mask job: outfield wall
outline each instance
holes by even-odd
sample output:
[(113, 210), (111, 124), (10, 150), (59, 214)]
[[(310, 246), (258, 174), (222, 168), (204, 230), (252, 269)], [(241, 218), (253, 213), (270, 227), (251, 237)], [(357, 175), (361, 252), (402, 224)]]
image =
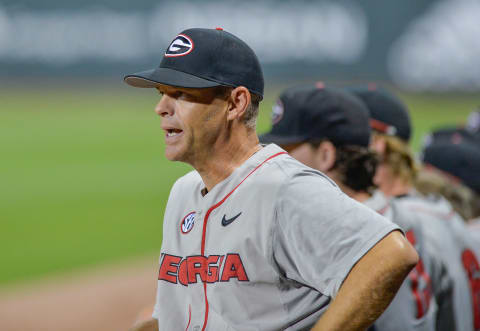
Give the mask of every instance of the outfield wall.
[(146, 0), (139, 4), (123, 0), (84, 1), (80, 2), (55, 0), (33, 1), (0, 0), (0, 71), (3, 77), (30, 76), (86, 76), (121, 75), (126, 72), (148, 68), (158, 63), (162, 52), (177, 33), (188, 27), (212, 27), (220, 26), (247, 41), (256, 51), (268, 76), (280, 80), (286, 77), (315, 77), (327, 79), (389, 80), (407, 90), (480, 90), (480, 48), (476, 41), (480, 31), (480, 3), (475, 0), (443, 0), (367, 1), (343, 0), (303, 1), (293, 0), (273, 1), (202, 1), (172, 0), (160, 1)]

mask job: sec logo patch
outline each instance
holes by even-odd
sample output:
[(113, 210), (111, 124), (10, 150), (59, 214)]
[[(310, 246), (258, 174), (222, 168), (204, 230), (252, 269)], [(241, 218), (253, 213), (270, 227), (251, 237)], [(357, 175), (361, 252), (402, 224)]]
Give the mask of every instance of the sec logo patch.
[(190, 53), (194, 48), (194, 44), (191, 38), (184, 34), (179, 34), (171, 43), (167, 50), (165, 54), (165, 57), (177, 57), (186, 55)]
[(194, 225), (195, 219), (195, 212), (191, 212), (185, 216), (182, 220), (180, 225), (180, 229), (182, 234), (186, 234), (190, 232)]

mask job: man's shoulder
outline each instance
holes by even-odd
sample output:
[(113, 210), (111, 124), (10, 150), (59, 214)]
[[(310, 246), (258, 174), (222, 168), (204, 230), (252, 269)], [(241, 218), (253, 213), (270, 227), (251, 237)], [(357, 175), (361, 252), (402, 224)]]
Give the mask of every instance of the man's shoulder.
[(391, 218), (391, 210), (390, 204), (388, 200), (384, 194), (380, 191), (376, 190), (370, 198), (364, 202), (364, 204), (374, 210), (378, 213), (388, 218)]
[(337, 204), (344, 201), (346, 197), (333, 180), (326, 175), (301, 163), (287, 154), (281, 157), (272, 159), (268, 167), (264, 169), (265, 174), (259, 182), (263, 183), (259, 186), (276, 193), (271, 195), (273, 196), (278, 206), (282, 206), (286, 208), (291, 208), (300, 204), (311, 207), (312, 210), (326, 210), (331, 203)]
[(171, 192), (180, 192), (186, 189), (192, 189), (198, 186), (202, 186), (203, 184), (202, 178), (196, 170), (193, 170), (177, 179), (174, 184), (172, 188)]
[(181, 177), (176, 181), (178, 182), (191, 184), (195, 184), (202, 183), (202, 179), (200, 175), (196, 170), (192, 170)]

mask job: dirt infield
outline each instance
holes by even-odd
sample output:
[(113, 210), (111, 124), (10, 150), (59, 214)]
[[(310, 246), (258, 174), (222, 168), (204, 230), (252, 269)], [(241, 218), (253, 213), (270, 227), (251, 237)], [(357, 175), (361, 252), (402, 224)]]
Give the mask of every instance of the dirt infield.
[(14, 288), (0, 289), (0, 330), (5, 331), (45, 331), (86, 331), (116, 331), (127, 330), (140, 316), (149, 314), (149, 308), (153, 306), (156, 284), (157, 258), (144, 258), (134, 262), (99, 268), (93, 270), (51, 278), (28, 284), (18, 285)]

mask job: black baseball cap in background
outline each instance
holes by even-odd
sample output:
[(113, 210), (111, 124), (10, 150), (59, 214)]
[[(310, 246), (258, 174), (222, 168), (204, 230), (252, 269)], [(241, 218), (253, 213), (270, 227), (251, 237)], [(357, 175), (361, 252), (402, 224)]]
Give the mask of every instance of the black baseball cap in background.
[(412, 128), (408, 109), (404, 103), (397, 97), (390, 92), (383, 88), (379, 87), (375, 84), (369, 84), (365, 86), (349, 87), (346, 89), (353, 93), (363, 101), (370, 111), (372, 129), (383, 134), (399, 137), (406, 142), (410, 141)]
[(480, 148), (480, 139), (475, 134), (463, 127), (441, 127), (428, 134), (424, 137), (423, 142), (424, 147), (425, 147), (433, 143), (444, 142), (454, 144), (459, 144), (465, 141), (475, 144)]
[(358, 145), (368, 147), (370, 139), (369, 112), (363, 102), (347, 91), (329, 87), (317, 83), (313, 86), (303, 86), (290, 88), (282, 93), (273, 108), (272, 125), (271, 131), (260, 136), (260, 142), (265, 143), (275, 143), (279, 145), (286, 145), (311, 141), (319, 141), (323, 139), (329, 139), (335, 146), (348, 145)]
[(264, 88), (264, 80), (262, 70), (257, 57), (252, 49), (244, 41), (220, 28), (213, 29), (193, 28), (183, 31), (174, 38), (165, 52), (158, 68), (132, 74), (125, 76), (124, 80), (128, 84), (135, 87), (152, 88), (160, 84), (177, 87), (190, 88), (206, 88), (220, 86), (234, 87), (243, 86), (253, 93), (263, 98)]
[(457, 178), (466, 186), (480, 194), (480, 178), (479, 174), (480, 166), (480, 148), (470, 141), (466, 140), (461, 140), (457, 142), (448, 141), (442, 138), (438, 140), (434, 140), (422, 149), (422, 160), (426, 165), (430, 165), (447, 173)]

